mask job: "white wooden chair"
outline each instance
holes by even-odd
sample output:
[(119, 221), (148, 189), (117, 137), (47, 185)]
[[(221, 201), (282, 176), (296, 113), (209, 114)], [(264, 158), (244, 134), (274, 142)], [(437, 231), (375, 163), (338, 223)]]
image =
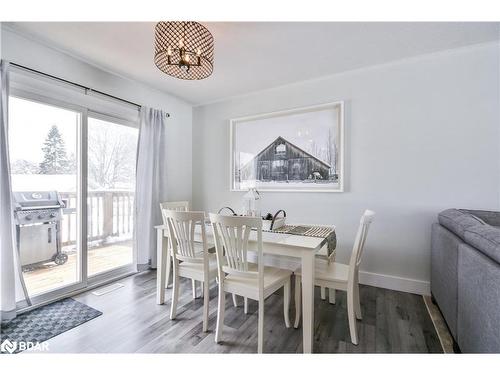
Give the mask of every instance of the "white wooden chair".
[(172, 201), (170, 202), (164, 202), (160, 203), (160, 207), (163, 211), (163, 209), (177, 211), (189, 211), (189, 201)]
[[(164, 202), (160, 203), (160, 207), (161, 211), (165, 210), (182, 211), (189, 211), (189, 201), (172, 201), (170, 202)], [(171, 241), (169, 241), (167, 250), (166, 263), (167, 261), (166, 272), (166, 287), (168, 288), (170, 281), (172, 259), (170, 255), (172, 251)], [(196, 281), (192, 279), (192, 290), (193, 298), (196, 298), (197, 294), (196, 293)], [(167, 224), (164, 219), (164, 225), (168, 225)]]
[[(328, 255), (328, 245), (325, 245), (316, 255), (317, 259), (323, 259), (328, 261), (329, 262), (334, 262), (335, 260), (336, 254), (336, 250), (333, 251), (332, 254)], [(335, 304), (335, 289), (329, 289), (329, 301), (331, 304)], [(326, 300), (326, 288), (322, 287), (320, 287), (320, 296), (321, 300)]]
[[(264, 267), (263, 260), (262, 227), (262, 220), (259, 218), (226, 216), (214, 214), (210, 214), (215, 241), (218, 267), (219, 292), (218, 301), (218, 310), (215, 342), (220, 342), (222, 337), (225, 307), (225, 296), (226, 292), (238, 295), (258, 301), (258, 352), (262, 353), (263, 349), (264, 321), (264, 300), (273, 293), (282, 287), (284, 288), (284, 317), (286, 327), (290, 327), (289, 314), (291, 271), (270, 267)], [(253, 234), (257, 236), (257, 264), (249, 263), (247, 259), (248, 244), (252, 229), (256, 229)]]
[[(204, 300), (203, 317), (203, 331), (208, 331), (209, 297), (209, 283), (217, 277), (217, 263), (214, 255), (208, 253), (205, 224), (205, 212), (177, 211), (163, 209), (162, 212), (165, 222), (167, 222), (172, 251), (173, 271), (173, 291), (171, 305), (170, 319), (175, 319), (179, 295), (179, 291), (180, 277), (190, 278), (192, 280), (201, 282), (202, 286)], [(195, 246), (195, 229), (196, 225), (201, 225), (202, 247), (202, 252), (197, 252)]]
[[(359, 290), (359, 267), (369, 227), (375, 216), (374, 211), (366, 210), (361, 218), (349, 264), (347, 265), (334, 262), (329, 262), (325, 259), (316, 259), (315, 278), (315, 285), (324, 288), (330, 288), (330, 294), (332, 290), (340, 290), (347, 291), (347, 306), (351, 340), (354, 345), (358, 345), (358, 340), (356, 320), (362, 318), (360, 305)], [(295, 272), (295, 298), (296, 314), (294, 327), (297, 328), (299, 324), (301, 312), (301, 276), (300, 269)]]

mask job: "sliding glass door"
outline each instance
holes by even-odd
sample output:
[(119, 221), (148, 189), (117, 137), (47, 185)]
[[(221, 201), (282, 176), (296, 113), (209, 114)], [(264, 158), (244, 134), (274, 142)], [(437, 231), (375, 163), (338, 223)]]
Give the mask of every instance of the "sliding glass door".
[(136, 148), (138, 137), (136, 124), (111, 116), (94, 113), (85, 108), (69, 105), (36, 95), (11, 96), (9, 103), (9, 144), (17, 242), (22, 274), (29, 297), (37, 303), (56, 298), (61, 295), (135, 270), (135, 256), (133, 248)]
[(82, 246), (77, 240), (81, 218), (80, 204), (82, 197), (79, 187), (81, 178), (80, 167), (81, 154), (80, 139), (82, 123), (82, 112), (12, 96), (9, 101), (9, 142), (12, 186), (14, 203), (17, 244), (23, 277), (29, 296), (33, 297), (72, 285), (77, 285), (83, 282), (81, 270)]
[(138, 129), (130, 124), (108, 116), (88, 117), (88, 213), (88, 275), (92, 276), (131, 265), (133, 261), (133, 212), (135, 192), (135, 180), (136, 152), (138, 137)]

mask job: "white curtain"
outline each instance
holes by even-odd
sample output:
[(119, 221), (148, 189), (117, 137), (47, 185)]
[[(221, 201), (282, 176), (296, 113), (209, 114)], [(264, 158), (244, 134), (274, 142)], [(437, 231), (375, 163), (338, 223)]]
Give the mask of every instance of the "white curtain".
[(137, 156), (135, 214), (135, 234), (138, 268), (142, 268), (150, 262), (151, 268), (156, 268), (156, 231), (153, 227), (162, 223), (159, 203), (167, 200), (166, 193), (166, 137), (166, 113), (160, 110), (143, 107), (140, 114), (140, 127)]
[(9, 63), (5, 61), (1, 61), (0, 66), (0, 164), (0, 248), (0, 312), (2, 321), (6, 321), (15, 317), (16, 313), (16, 269), (15, 264), (13, 219), (11, 185), (9, 156), (8, 151), (8, 97), (9, 77), (8, 73)]

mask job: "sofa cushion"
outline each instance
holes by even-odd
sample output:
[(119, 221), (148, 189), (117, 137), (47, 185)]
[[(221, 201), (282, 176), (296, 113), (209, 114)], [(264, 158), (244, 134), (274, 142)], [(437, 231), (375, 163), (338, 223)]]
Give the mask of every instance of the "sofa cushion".
[(496, 261), (500, 263), (500, 229), (489, 225), (475, 225), (477, 226), (468, 227), (464, 233), (465, 241), (476, 248), (484, 254)]
[(464, 234), (467, 229), (474, 226), (480, 225), (484, 225), (476, 218), (471, 214), (467, 212), (456, 209), (447, 209), (438, 214), (438, 219), (439, 223), (454, 233), (462, 239), (465, 240)]
[(459, 211), (464, 212), (473, 215), (473, 217), (484, 224), (484, 223), (488, 224), (492, 226), (500, 227), (500, 212), (495, 211), (473, 210), (466, 209), (462, 209)]

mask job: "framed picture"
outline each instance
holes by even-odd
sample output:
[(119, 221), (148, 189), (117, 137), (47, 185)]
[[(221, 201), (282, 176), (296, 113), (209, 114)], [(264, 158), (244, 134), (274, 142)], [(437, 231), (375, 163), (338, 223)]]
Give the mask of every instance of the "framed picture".
[(245, 191), (251, 188), (256, 188), (261, 191), (301, 192), (343, 192), (344, 181), (344, 103), (340, 101), (325, 104), (234, 119), (230, 120), (230, 186), (232, 191)]

